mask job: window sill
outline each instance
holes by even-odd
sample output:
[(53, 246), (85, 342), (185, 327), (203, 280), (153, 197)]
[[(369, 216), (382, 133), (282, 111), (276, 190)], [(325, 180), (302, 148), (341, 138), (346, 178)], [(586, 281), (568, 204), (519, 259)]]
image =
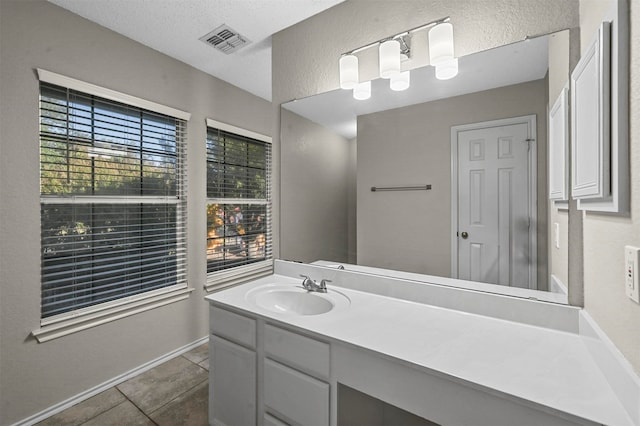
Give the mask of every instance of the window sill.
[(263, 261), (252, 264), (221, 271), (209, 273), (207, 277), (207, 281), (204, 289), (208, 292), (218, 291), (266, 276), (273, 274), (273, 259)]
[(183, 286), (174, 286), (167, 288), (153, 291), (94, 306), (54, 317), (43, 319), (40, 328), (32, 331), (32, 335), (41, 343), (126, 317), (186, 299), (194, 289)]

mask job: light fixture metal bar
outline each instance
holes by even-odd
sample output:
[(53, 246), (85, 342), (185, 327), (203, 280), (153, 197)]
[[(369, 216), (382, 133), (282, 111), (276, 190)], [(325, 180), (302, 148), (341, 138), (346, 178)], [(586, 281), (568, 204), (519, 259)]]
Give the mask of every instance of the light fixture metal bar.
[(446, 16), (448, 17), (438, 19), (416, 27), (410, 29), (399, 33), (392, 36), (386, 37), (351, 50), (343, 53), (341, 56), (346, 55), (351, 55), (357, 53), (375, 46), (385, 41), (395, 39), (402, 36), (409, 35), (410, 33), (425, 29), (442, 23), (450, 21), (450, 16)]

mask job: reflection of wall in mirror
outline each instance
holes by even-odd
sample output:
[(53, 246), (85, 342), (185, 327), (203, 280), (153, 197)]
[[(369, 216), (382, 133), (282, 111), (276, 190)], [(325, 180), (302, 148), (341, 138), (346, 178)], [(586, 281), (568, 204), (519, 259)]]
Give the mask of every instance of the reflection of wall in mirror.
[[(530, 82), (362, 116), (358, 118), (357, 179), (357, 255), (359, 264), (441, 276), (450, 276), (451, 216), (450, 186), (451, 182), (451, 126), (533, 114), (537, 115), (538, 201), (538, 264), (539, 288), (545, 291), (547, 274), (546, 151), (546, 124), (547, 80), (543, 79)], [(432, 184), (432, 190), (425, 192), (400, 192), (381, 195), (370, 192), (369, 187), (377, 184)]]
[[(549, 273), (565, 287), (569, 286), (568, 271), (568, 238), (569, 212), (567, 208), (558, 208), (559, 204), (550, 203), (549, 214), (549, 249)], [(548, 95), (548, 104), (550, 108), (560, 95), (562, 90), (568, 83), (570, 68), (570, 31), (566, 30), (550, 35), (549, 40), (549, 69), (548, 78), (549, 82)], [(558, 239), (558, 246), (554, 243)], [(556, 238), (555, 232), (559, 234)]]
[[(283, 150), (281, 161), (289, 166), (281, 170), (281, 179), (295, 183), (295, 188), (303, 190), (310, 198), (309, 204), (293, 202), (280, 211), (280, 220), (283, 226), (298, 230), (294, 233), (282, 233), (280, 240), (281, 251), (283, 258), (306, 262), (322, 259), (339, 262), (347, 262), (349, 221), (345, 217), (347, 212), (348, 194), (347, 184), (352, 143), (343, 137), (286, 109), (281, 108), (282, 122), (287, 124), (281, 128), (282, 140), (295, 142), (295, 149)], [(320, 229), (322, 238), (317, 238), (314, 233)]]

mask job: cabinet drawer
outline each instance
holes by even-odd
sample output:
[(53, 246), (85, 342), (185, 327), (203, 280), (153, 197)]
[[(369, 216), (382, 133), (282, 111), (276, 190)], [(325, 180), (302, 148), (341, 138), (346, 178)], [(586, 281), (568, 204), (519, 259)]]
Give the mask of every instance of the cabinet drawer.
[(226, 338), (230, 340), (253, 349), (256, 347), (256, 320), (213, 306), (210, 307), (210, 328), (212, 333)]
[(268, 411), (270, 409), (295, 423), (306, 425), (329, 425), (329, 402), (330, 388), (329, 384), (320, 381), (269, 359), (264, 360), (264, 402)]
[(315, 340), (311, 338), (270, 325), (265, 325), (264, 344), (266, 354), (296, 368), (297, 368), (324, 379), (328, 379), (329, 375), (330, 351), (329, 344)]

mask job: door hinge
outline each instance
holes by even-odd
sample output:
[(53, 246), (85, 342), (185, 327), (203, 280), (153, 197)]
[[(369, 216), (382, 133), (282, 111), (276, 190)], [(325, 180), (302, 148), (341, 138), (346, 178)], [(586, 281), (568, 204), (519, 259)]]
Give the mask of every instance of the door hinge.
[(527, 142), (527, 147), (528, 151), (531, 151), (532, 142), (533, 142), (536, 140), (532, 138), (527, 138), (529, 139), (525, 139), (525, 142)]

